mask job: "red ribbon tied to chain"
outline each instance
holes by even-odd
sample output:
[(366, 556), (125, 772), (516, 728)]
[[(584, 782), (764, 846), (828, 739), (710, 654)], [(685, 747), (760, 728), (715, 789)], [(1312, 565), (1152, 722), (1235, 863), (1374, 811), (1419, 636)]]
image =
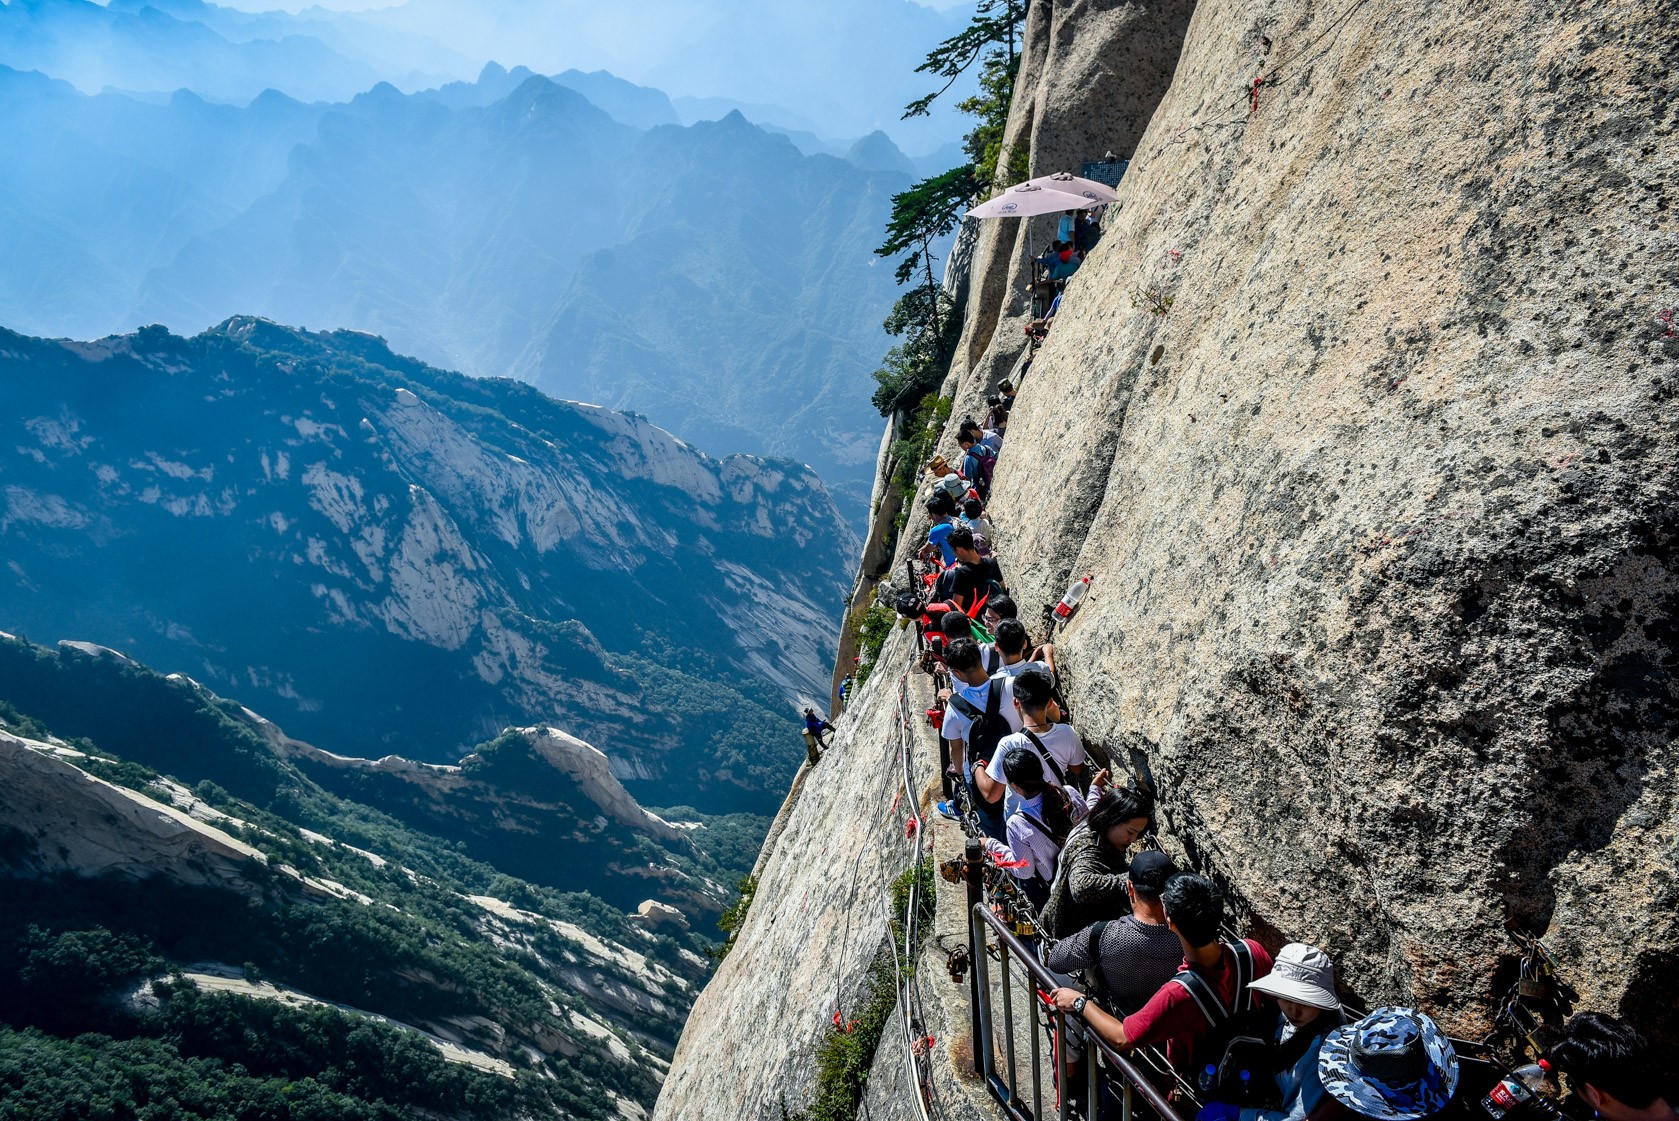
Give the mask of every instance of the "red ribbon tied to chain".
[(1005, 861), (1000, 853), (993, 852), (991, 855), (994, 862), (997, 867), (1007, 869), (1018, 869), (1027, 867), (1031, 864), (1028, 859), (1024, 859), (1013, 861)]

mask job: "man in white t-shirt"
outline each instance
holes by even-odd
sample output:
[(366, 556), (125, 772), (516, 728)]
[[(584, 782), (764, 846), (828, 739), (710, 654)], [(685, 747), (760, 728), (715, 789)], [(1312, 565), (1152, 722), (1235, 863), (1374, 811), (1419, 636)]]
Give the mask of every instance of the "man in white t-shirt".
[[(987, 676), (978, 644), (968, 637), (951, 642), (946, 651), (946, 664), (952, 676), (952, 688), (940, 732), (949, 743), (953, 772), (968, 785), (971, 799), (983, 822), (994, 828), (1000, 838), (1003, 822), (1000, 797), (981, 800), (976, 785), (985, 773), (981, 765), (1001, 756), (996, 747), (1006, 736), (1021, 729), (1022, 713), (1014, 698), (1015, 679), (1003, 675)], [(935, 808), (947, 817), (955, 817), (953, 807), (942, 802)], [(976, 719), (994, 711), (996, 720), (987, 720), (976, 730)]]
[(1054, 685), (1046, 672), (1032, 668), (1014, 678), (1013, 698), (1021, 719), (1021, 730), (1004, 738), (985, 771), (975, 770), (974, 783), (981, 796), (990, 803), (1001, 797), (1005, 821), (1018, 800), (1008, 785), (1001, 768), (1001, 758), (1008, 749), (1019, 746), (1035, 756), (1042, 762), (1046, 782), (1058, 786), (1067, 785), (1080, 786), (1087, 761), (1081, 738), (1069, 724), (1048, 723), (1047, 711)]

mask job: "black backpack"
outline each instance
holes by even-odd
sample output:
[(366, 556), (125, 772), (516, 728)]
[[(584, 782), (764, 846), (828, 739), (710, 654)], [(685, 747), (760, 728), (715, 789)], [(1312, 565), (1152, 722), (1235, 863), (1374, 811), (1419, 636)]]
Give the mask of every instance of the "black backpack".
[(970, 702), (958, 692), (953, 691), (949, 699), (950, 706), (973, 723), (967, 737), (967, 759), (975, 764), (982, 759), (989, 761), (994, 755), (1001, 740), (1013, 732), (1000, 712), (1004, 686), (999, 678), (991, 678), (988, 683), (986, 707), (982, 710)]
[[(1259, 1006), (1249, 985), (1255, 978), (1256, 966), (1251, 947), (1241, 938), (1224, 944), (1232, 950), (1237, 968), (1234, 1005), (1227, 1006), (1209, 981), (1194, 969), (1182, 970), (1170, 979), (1189, 992), (1209, 1026), (1209, 1033), (1196, 1044), (1196, 1065), (1199, 1071), (1209, 1065), (1215, 1067), (1215, 1082), (1208, 1099), (1257, 1108), (1278, 1104), (1276, 1087), (1271, 1075), (1276, 1071), (1275, 1045), (1270, 1041), (1276, 1013)], [(1245, 1070), (1250, 1076), (1245, 1081), (1241, 1076)]]

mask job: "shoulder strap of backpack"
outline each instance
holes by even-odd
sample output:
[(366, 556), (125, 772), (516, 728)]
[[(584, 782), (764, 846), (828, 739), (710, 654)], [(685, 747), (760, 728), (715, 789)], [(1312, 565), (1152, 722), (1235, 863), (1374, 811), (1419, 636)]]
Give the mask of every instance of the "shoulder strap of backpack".
[(1005, 687), (1004, 683), (992, 677), (989, 682), (985, 716), (988, 721), (997, 721), (1000, 717), (1002, 693)]
[(1052, 753), (1035, 734), (1023, 727), (1022, 732), (1033, 745), (1042, 760), (1051, 771), (1059, 785), (1064, 786), (1069, 785), (1068, 781), (1063, 769)]
[(993, 645), (989, 650), (989, 654), (985, 660), (986, 669), (988, 674), (995, 674), (1000, 667), (1001, 663), (1001, 652)]
[(1035, 815), (1023, 808), (1019, 808), (1015, 812), (1024, 818), (1043, 835), (1056, 843), (1058, 847), (1065, 845), (1065, 838), (1058, 835), (1044, 822)]
[(1251, 948), (1245, 939), (1239, 938), (1227, 943), (1232, 951), (1236, 965), (1237, 980), (1232, 1012), (1246, 1012), (1253, 1008), (1253, 995), (1249, 985), (1253, 980), (1256, 966)]
[(1106, 1004), (1108, 995), (1101, 945), (1103, 934), (1113, 920), (1100, 920), (1090, 925), (1090, 934), (1089, 949), (1091, 965), (1085, 972), (1087, 982), (1100, 1003)]
[(1231, 1013), (1210, 983), (1192, 968), (1181, 970), (1170, 979), (1185, 989), (1198, 1006), (1209, 1027), (1215, 1029), (1230, 1017)]
[(952, 691), (948, 703), (953, 707), (963, 716), (971, 721), (981, 717), (985, 714), (958, 692)]

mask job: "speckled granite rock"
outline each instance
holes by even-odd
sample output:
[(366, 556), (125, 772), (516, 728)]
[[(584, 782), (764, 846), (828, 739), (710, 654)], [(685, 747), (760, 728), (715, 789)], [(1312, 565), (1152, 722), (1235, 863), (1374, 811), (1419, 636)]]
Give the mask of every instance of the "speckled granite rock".
[[(1272, 5), (1260, 16), (1217, 1), (1199, 6), (1175, 81), (1142, 142), (1103, 245), (1071, 284), (1060, 318), (1027, 379), (996, 478), (1000, 548), (1026, 612), (1036, 617), (1078, 572), (1096, 573), (1091, 599), (1057, 642), (1086, 734), (1124, 752), (1159, 786), (1172, 842), (1229, 883), (1261, 925), (1330, 947), (1355, 988), (1371, 999), (1421, 999), (1458, 1031), (1479, 1032), (1510, 966), (1504, 926), (1549, 933), (1588, 1005), (1603, 1008), (1672, 973), (1679, 941), (1674, 769), (1676, 347), (1652, 316), (1675, 301), (1673, 97), (1662, 92), (1675, 43), (1672, 20), (1642, 6)], [(1174, 300), (1164, 316), (1149, 313), (1149, 293)], [(1257, 113), (1243, 88), (1264, 72)]]
[[(889, 884), (910, 860), (904, 822), (910, 811), (897, 797), (902, 786), (895, 674), (883, 673), (869, 682), (840, 723), (829, 750), (797, 787), (797, 796), (760, 868), (759, 885), (736, 944), (700, 996), (686, 1026), (653, 1116), (678, 1121), (753, 1121), (779, 1119), (783, 1101), (790, 1111), (802, 1108), (814, 1083), (816, 1044), (833, 1029), (833, 1015), (854, 1016), (870, 962), (885, 943)], [(914, 636), (901, 630), (887, 649), (901, 663)]]
[[(1673, 211), (1675, 102), (1666, 77), (1679, 40), (1670, 6), (1275, 2), (1258, 9), (1205, 0), (1195, 9), (1171, 85), (1147, 125), (1104, 241), (1071, 284), (1058, 322), (1026, 379), (996, 475), (998, 547), (1025, 618), (1037, 623), (1076, 573), (1095, 573), (1090, 599), (1055, 639), (1081, 732), (1160, 790), (1163, 833), (1177, 856), (1226, 883), (1251, 931), (1323, 944), (1360, 997), (1421, 1002), (1459, 1033), (1479, 1033), (1514, 966), (1506, 925), (1544, 934), (1586, 1007), (1622, 1011), (1659, 1033), (1673, 1033), (1679, 971), (1675, 651), (1679, 347), (1654, 316), (1679, 302)], [(758, 1116), (755, 1104), (809, 1085), (796, 1058), (817, 1001), (778, 998), (771, 1011), (791, 1034), (767, 1060), (753, 1044), (752, 993), (810, 987), (803, 955), (856, 954), (841, 932), (876, 915), (875, 886), (846, 898), (828, 867), (789, 858), (841, 829), (859, 838), (882, 795), (879, 749), (872, 769), (817, 769), (775, 844), (743, 943), (699, 1001), (660, 1104), (661, 1117)], [(1057, 55), (1051, 32), (1077, 6), (1036, 4), (1010, 139), (1038, 144), (1078, 119), (1076, 60), (1119, 52), (1128, 8), (1091, 8), (1076, 52)], [(961, 418), (1007, 368), (1015, 246), (988, 230), (976, 255), (964, 340), (949, 382)], [(840, 727), (851, 744), (882, 743), (894, 718), (875, 679)], [(808, 892), (824, 901), (823, 922), (769, 935), (766, 899), (782, 923)], [(912, 517), (897, 563), (925, 525)]]
[[(1125, 157), (1133, 151), (1171, 80), (1194, 4), (1189, 0), (1151, 0), (1145, 4), (1119, 0), (1076, 0), (1031, 6), (1018, 82), (1004, 141), (1011, 152), (1027, 152), (1031, 175), (1079, 171), (1085, 161), (1101, 159), (1108, 151)], [(961, 387), (957, 415), (982, 415), (985, 393), (1017, 363), (1025, 346), (1021, 328), (1031, 318), (1024, 288), (1030, 278), (1030, 250), (1044, 248), (1055, 234), (1055, 215), (1023, 220), (997, 220), (982, 222), (966, 322), (946, 391)]]

